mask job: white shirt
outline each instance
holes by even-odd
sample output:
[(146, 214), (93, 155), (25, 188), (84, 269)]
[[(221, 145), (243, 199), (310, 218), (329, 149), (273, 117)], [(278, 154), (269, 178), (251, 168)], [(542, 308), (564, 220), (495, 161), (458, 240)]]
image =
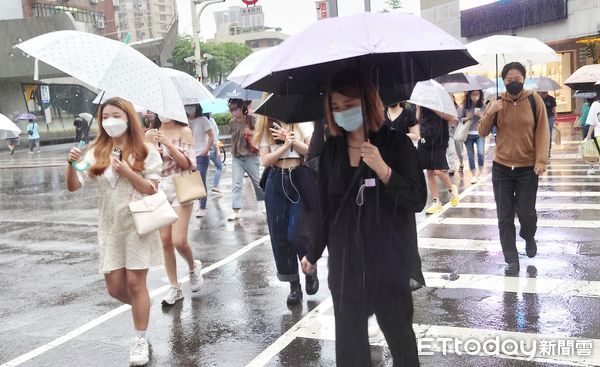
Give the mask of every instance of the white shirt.
[(590, 107), (590, 109), (586, 120), (586, 124), (594, 126), (594, 135), (596, 136), (600, 136), (600, 102), (598, 101), (594, 101)]
[[(300, 123), (298, 124), (293, 124), (294, 130), (299, 133), (303, 140), (312, 136), (314, 129), (314, 123)], [(261, 138), (260, 147), (269, 147), (271, 152), (273, 152), (279, 148), (279, 144), (270, 144), (268, 139), (266, 135)], [(279, 159), (296, 158), (301, 158), (300, 154), (295, 150), (287, 149)], [(292, 130), (291, 125), (283, 125), (290, 131)]]
[(189, 120), (189, 126), (192, 132), (194, 140), (194, 148), (196, 156), (198, 156), (205, 151), (207, 151), (208, 137), (208, 133), (211, 129), (210, 123), (208, 119), (204, 116), (200, 116), (193, 119)]

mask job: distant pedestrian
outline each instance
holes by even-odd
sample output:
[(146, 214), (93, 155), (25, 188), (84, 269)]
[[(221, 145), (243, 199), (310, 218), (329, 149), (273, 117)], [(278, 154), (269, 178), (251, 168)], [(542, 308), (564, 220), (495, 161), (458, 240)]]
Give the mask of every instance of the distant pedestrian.
[[(596, 88), (597, 96), (595, 102), (591, 103), (589, 111), (587, 115), (586, 122), (586, 126), (588, 126), (588, 130), (584, 140), (587, 140), (600, 137), (600, 86)], [(588, 172), (587, 170), (588, 175), (592, 175), (597, 174), (592, 163)]]
[[(465, 122), (470, 124), (467, 139), (465, 143), (466, 147), (470, 170), (472, 175), (471, 184), (477, 183), (484, 167), (485, 138), (480, 136), (477, 129), (481, 117), (483, 113), (484, 106), (483, 99), (483, 93), (480, 89), (468, 92), (464, 102), (460, 110), (459, 115)], [(477, 149), (477, 168), (476, 170), (475, 157), (475, 146)]]
[(418, 153), (419, 163), (422, 169), (427, 170), (428, 185), (432, 196), (432, 204), (426, 211), (427, 214), (434, 214), (442, 211), (443, 207), (440, 201), (438, 184), (435, 177), (439, 177), (451, 197), (450, 201), (453, 206), (457, 206), (460, 200), (457, 186), (452, 184), (448, 172), (449, 167), (446, 155), (449, 143), (449, 123), (456, 124), (456, 117), (420, 106), (417, 106), (417, 118), (420, 128), (420, 138), (417, 149)]
[[(211, 148), (214, 143), (214, 132), (207, 117), (203, 115), (203, 111), (201, 106), (199, 103), (194, 105), (186, 105), (185, 108), (189, 123), (189, 126), (192, 132), (195, 152), (196, 166), (202, 178), (207, 195), (209, 192), (206, 178), (209, 164), (209, 153)], [(199, 199), (199, 208), (196, 214), (197, 219), (206, 216), (206, 210), (207, 198)]]
[(95, 181), (99, 191), (97, 196), (99, 212), (98, 233), (99, 271), (104, 274), (107, 290), (110, 296), (125, 304), (131, 305), (134, 327), (137, 333), (130, 348), (130, 364), (136, 366), (145, 365), (149, 360), (149, 349), (146, 333), (149, 321), (150, 307), (150, 299), (146, 281), (149, 267), (163, 264), (158, 231), (141, 236), (136, 233), (133, 217), (128, 205), (136, 195), (150, 195), (156, 193), (162, 167), (162, 163), (159, 153), (149, 144), (145, 143), (142, 129), (132, 104), (120, 98), (111, 98), (103, 103), (100, 107), (98, 136), (84, 157), (84, 161), (91, 166), (86, 172), (78, 173), (70, 164), (82, 158), (82, 152), (77, 148), (72, 148), (68, 156), (68, 164), (66, 170), (66, 184), (69, 191), (76, 191), (87, 181)]
[(75, 118), (73, 125), (75, 129), (75, 142), (78, 143), (82, 140), (82, 123), (83, 119), (80, 117)]
[[(253, 144), (260, 147), (261, 164), (268, 170), (264, 188), (267, 219), (271, 241), (272, 248), (277, 270), (277, 276), (280, 281), (290, 283), (290, 292), (287, 298), (287, 305), (299, 305), (302, 300), (302, 290), (299, 279), (298, 262), (308, 253), (304, 245), (297, 242), (298, 226), (300, 222), (301, 207), (303, 199), (301, 193), (303, 191), (300, 167), (307, 153), (313, 131), (312, 123), (295, 124), (276, 121), (261, 115), (257, 121), (257, 128), (253, 139)], [(305, 277), (306, 292), (311, 296), (318, 291), (319, 284), (316, 272)]]
[(391, 128), (406, 134), (414, 141), (419, 140), (419, 127), (416, 118), (416, 106), (404, 101), (397, 102), (385, 107), (384, 111), (385, 125)]
[(7, 138), (7, 146), (9, 149), (10, 150), (10, 154), (13, 155), (15, 151), (18, 144), (19, 136), (12, 138)]
[(28, 134), (29, 144), (29, 154), (33, 154), (35, 149), (35, 152), (39, 154), (40, 152), (39, 148), (40, 144), (40, 140), (39, 127), (37, 123), (33, 120), (29, 118), (28, 123), (26, 129)]
[(580, 113), (578, 119), (578, 125), (582, 127), (582, 137), (584, 140), (587, 136), (591, 126), (586, 123), (590, 108), (594, 101), (594, 98), (588, 98), (582, 105), (580, 111)]
[(230, 99), (228, 105), (233, 118), (229, 123), (229, 129), (231, 137), (232, 169), (232, 213), (228, 218), (228, 222), (240, 219), (240, 211), (242, 207), (242, 198), (244, 173), (247, 173), (254, 188), (257, 201), (264, 201), (264, 193), (259, 184), (259, 171), (260, 161), (258, 155), (259, 150), (252, 143), (255, 127), (255, 122), (253, 117), (249, 115), (249, 110), (247, 105), (242, 99)]
[(188, 240), (189, 223), (193, 207), (193, 202), (179, 203), (173, 178), (183, 172), (195, 169), (196, 159), (192, 133), (186, 122), (175, 121), (165, 117), (157, 116), (156, 128), (146, 131), (146, 137), (147, 141), (155, 143), (163, 162), (159, 189), (165, 193), (171, 205), (179, 217), (174, 223), (160, 229), (160, 233), (167, 276), (169, 280), (170, 288), (162, 301), (163, 306), (171, 306), (184, 298), (178, 278), (175, 250), (180, 254), (188, 267), (191, 291), (196, 293), (200, 290), (203, 280), (201, 272), (202, 264), (200, 260), (194, 260), (193, 252)]
[(318, 236), (302, 263), (304, 272), (311, 275), (326, 246), (328, 250), (329, 285), (333, 299), (335, 326), (336, 365), (346, 367), (371, 365), (368, 335), (368, 314), (373, 310), (390, 349), (395, 366), (419, 366), (416, 338), (412, 327), (413, 305), (411, 290), (425, 284), (418, 251), (415, 212), (421, 211), (425, 205), (427, 192), (424, 176), (418, 164), (417, 152), (407, 135), (384, 126), (383, 106), (375, 87), (356, 70), (348, 70), (334, 76), (325, 98), (325, 113), (330, 133), (320, 156), (319, 171), (319, 188), (320, 202)]
[(212, 128), (214, 137), (214, 141), (211, 147), (209, 154), (210, 161), (214, 164), (215, 168), (215, 172), (213, 178), (211, 192), (216, 193), (221, 193), (219, 186), (223, 168), (223, 161), (221, 155), (221, 143), (219, 140), (219, 134), (220, 136), (219, 128), (215, 120), (211, 114), (207, 114), (211, 128)]
[(543, 91), (538, 94), (542, 97), (546, 109), (550, 134), (549, 156), (549, 158), (551, 154), (552, 142), (552, 138), (554, 125), (557, 117), (557, 111), (556, 106), (557, 108), (556, 100), (553, 96), (549, 95), (547, 91)]
[(533, 258), (537, 252), (537, 244), (535, 238), (537, 223), (536, 200), (540, 175), (546, 171), (550, 137), (545, 105), (541, 97), (534, 92), (522, 89), (526, 74), (525, 66), (517, 62), (512, 62), (505, 65), (501, 73), (507, 92), (501, 94), (501, 99), (492, 101), (480, 119), (478, 131), (483, 138), (489, 135), (495, 125), (497, 129), (495, 153), (492, 171), (493, 188), (497, 211), (500, 240), (507, 265), (504, 274), (512, 276), (517, 275), (520, 269), (518, 252), (516, 246), (515, 211), (518, 215), (521, 228), (519, 233), (526, 243), (526, 255)]
[[(455, 140), (454, 135), (456, 130), (457, 124), (453, 123), (448, 124), (449, 135), (449, 139), (448, 146), (446, 151), (446, 155), (449, 167), (447, 172), (452, 177), (455, 173), (455, 169), (458, 162), (458, 173), (464, 173), (464, 157), (463, 153), (464, 149), (464, 142)], [(449, 93), (450, 96), (458, 113), (460, 107), (456, 101), (455, 94)]]

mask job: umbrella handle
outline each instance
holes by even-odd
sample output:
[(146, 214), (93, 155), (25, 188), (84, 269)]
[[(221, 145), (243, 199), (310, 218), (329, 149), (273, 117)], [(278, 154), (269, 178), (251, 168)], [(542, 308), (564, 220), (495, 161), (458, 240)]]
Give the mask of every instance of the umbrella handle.
[[(82, 172), (88, 170), (90, 166), (89, 162), (85, 162), (81, 164), (77, 164), (79, 163), (73, 161), (72, 163), (71, 161), (71, 166), (76, 170), (80, 172)], [(85, 145), (86, 144), (85, 141), (81, 140), (77, 146), (78, 149), (82, 149)]]

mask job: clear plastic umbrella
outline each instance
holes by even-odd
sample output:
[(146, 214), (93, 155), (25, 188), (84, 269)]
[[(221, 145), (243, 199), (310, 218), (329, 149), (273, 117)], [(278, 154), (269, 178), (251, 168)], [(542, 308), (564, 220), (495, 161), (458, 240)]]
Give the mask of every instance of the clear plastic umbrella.
[(441, 84), (433, 80), (427, 80), (416, 83), (410, 98), (408, 101), (414, 104), (456, 117), (458, 117), (457, 111), (453, 101), (448, 92)]
[(182, 100), (171, 78), (149, 59), (139, 52), (126, 44), (106, 37), (80, 31), (67, 30), (47, 33), (25, 41), (15, 46), (31, 56), (72, 76), (93, 87), (103, 91), (109, 95), (118, 96), (163, 115), (178, 121), (186, 121), (186, 116)]
[(9, 118), (2, 114), (0, 114), (0, 139), (4, 139), (15, 138), (19, 136), (22, 132), (20, 128), (9, 119)]

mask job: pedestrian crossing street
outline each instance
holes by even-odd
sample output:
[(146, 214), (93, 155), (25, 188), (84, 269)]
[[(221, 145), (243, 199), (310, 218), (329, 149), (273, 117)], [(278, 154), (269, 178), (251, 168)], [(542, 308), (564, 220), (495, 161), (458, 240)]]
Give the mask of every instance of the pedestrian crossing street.
[[(479, 182), (462, 190), (460, 204), (456, 207), (444, 205), (444, 212), (432, 215), (418, 225), (420, 250), (427, 287), (413, 293), (415, 309), (414, 328), (419, 344), (421, 366), (455, 365), (447, 355), (474, 366), (492, 365), (489, 358), (494, 360), (493, 366), (553, 366), (557, 365), (600, 366), (600, 332), (595, 314), (600, 307), (600, 242), (597, 231), (600, 226), (600, 184), (598, 177), (586, 175), (589, 166), (575, 161), (557, 161), (540, 180), (537, 204), (538, 214), (538, 255), (531, 260), (524, 255), (524, 241), (517, 237), (521, 266), (519, 277), (505, 277), (503, 271), (505, 265), (498, 235), (495, 203), (490, 174)], [(335, 337), (332, 301), (328, 298), (290, 329), (246, 366), (253, 367), (269, 365), (291, 344), (300, 340), (333, 341)], [(386, 347), (382, 332), (370, 339), (371, 348)], [(485, 348), (487, 342), (488, 347), (496, 342), (496, 348)]]

